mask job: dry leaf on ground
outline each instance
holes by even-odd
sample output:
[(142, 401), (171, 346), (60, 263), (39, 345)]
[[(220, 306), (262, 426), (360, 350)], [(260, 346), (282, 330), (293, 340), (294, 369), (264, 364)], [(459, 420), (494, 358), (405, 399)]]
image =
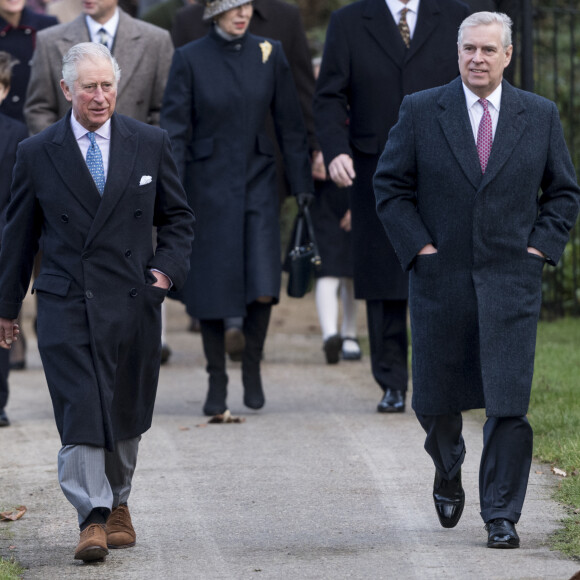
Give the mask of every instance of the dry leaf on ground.
[(563, 477), (566, 477), (567, 475), (566, 471), (563, 470), (553, 466), (552, 469), (552, 471), (555, 475)]
[(0, 512), (0, 521), (15, 521), (21, 518), (25, 514), (27, 510), (26, 506), (20, 505), (21, 506), (16, 506), (13, 510), (9, 511)]

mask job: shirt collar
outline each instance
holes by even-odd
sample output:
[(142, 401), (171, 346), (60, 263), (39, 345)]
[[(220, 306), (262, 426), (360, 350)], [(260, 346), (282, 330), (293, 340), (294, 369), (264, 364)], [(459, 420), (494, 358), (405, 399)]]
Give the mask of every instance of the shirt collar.
[[(76, 119), (73, 112), (71, 115), (71, 126), (74, 135), (77, 141), (86, 135), (89, 131), (80, 124)], [(111, 119), (108, 119), (104, 124), (95, 131), (96, 134), (105, 139), (109, 140), (111, 132)]]
[(420, 0), (410, 0), (406, 5), (399, 0), (386, 0), (386, 3), (391, 13), (399, 15), (403, 8), (407, 8), (411, 12), (417, 14), (419, 9), (419, 4)]
[[(500, 108), (502, 91), (502, 82), (498, 86), (486, 99), (499, 113)], [(462, 83), (466, 100), (467, 108), (470, 109), (475, 103), (479, 101), (480, 97), (476, 95), (463, 83)]]
[(91, 39), (94, 38), (98, 31), (102, 28), (104, 28), (112, 39), (115, 37), (119, 22), (120, 15), (119, 14), (119, 9), (117, 8), (114, 14), (108, 21), (103, 24), (101, 24), (96, 21), (91, 17), (89, 15), (85, 15), (86, 23), (89, 29)]

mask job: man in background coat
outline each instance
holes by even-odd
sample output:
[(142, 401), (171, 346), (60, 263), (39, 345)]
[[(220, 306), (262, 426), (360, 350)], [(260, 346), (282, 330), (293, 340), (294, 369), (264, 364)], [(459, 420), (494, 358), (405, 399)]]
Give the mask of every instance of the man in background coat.
[(425, 446), (436, 467), (433, 495), (436, 509), (442, 527), (455, 527), (462, 513), (465, 497), (461, 482), (461, 467), (465, 454), (461, 411), (485, 407), (487, 418), (484, 429), (479, 481), (481, 515), (486, 524), (489, 548), (519, 548), (515, 526), (521, 514), (532, 457), (532, 430), (526, 418), (532, 381), (537, 325), (541, 304), (542, 271), (545, 264), (557, 265), (579, 211), (580, 191), (554, 102), (514, 88), (501, 77), (512, 56), (510, 20), (504, 13), (479, 12), (466, 19), (459, 30), (458, 45), (461, 77), (444, 86), (407, 97), (403, 102), (398, 123), (391, 132), (375, 176), (377, 210), (404, 270), (410, 272), (410, 299), (413, 351), (413, 407), (427, 435)]
[[(159, 373), (161, 305), (171, 284), (178, 290), (187, 276), (193, 231), (193, 219), (171, 152), (167, 133), (114, 112), (120, 69), (106, 47), (96, 43), (82, 43), (71, 48), (63, 60), (62, 90), (73, 109), (61, 121), (19, 145), (0, 256), (0, 347), (11, 348), (16, 320), (30, 280), (34, 257), (39, 245), (42, 249), (40, 271), (32, 287), (38, 297), (38, 344), (62, 444), (58, 461), (59, 481), (65, 495), (77, 510), (81, 534), (74, 558), (89, 561), (105, 557), (108, 548), (133, 547), (136, 538), (127, 505), (140, 437), (150, 427)], [(151, 229), (157, 227), (157, 246), (152, 246)]]
[[(83, 0), (83, 13), (71, 22), (46, 29), (37, 35), (37, 44), (33, 59), (24, 113), (31, 134), (37, 133), (63, 117), (70, 107), (60, 88), (62, 58), (72, 45), (88, 41), (103, 42), (112, 51), (123, 73), (123, 77), (118, 89), (118, 112), (148, 124), (159, 125), (160, 109), (173, 53), (173, 46), (168, 32), (152, 25), (135, 19), (119, 9), (117, 0)], [(98, 32), (104, 28), (106, 35)]]
[[(5, 222), (5, 213), (10, 197), (10, 186), (17, 148), (18, 144), (28, 136), (28, 131), (24, 124), (0, 112), (0, 239)], [(10, 422), (4, 408), (7, 404), (9, 392), (8, 378), (9, 374), (9, 351), (1, 349), (0, 354), (0, 427), (10, 426)], [(0, 106), (9, 93), (11, 84), (11, 70), (14, 64), (13, 58), (8, 52), (0, 51)]]
[[(456, 36), (459, 25), (468, 14), (467, 6), (453, 0), (362, 0), (333, 12), (329, 26), (314, 104), (317, 136), (332, 179), (340, 188), (352, 185), (351, 200), (355, 296), (366, 300), (372, 372), (384, 395), (378, 406), (378, 412), (404, 412), (408, 378), (406, 314), (407, 310), (408, 278), (402, 271), (376, 214), (372, 178), (391, 127), (395, 124), (402, 99), (407, 94), (447, 83), (457, 75)], [(398, 24), (406, 26), (407, 46)], [(406, 23), (401, 22), (402, 10), (409, 10), (405, 14)]]

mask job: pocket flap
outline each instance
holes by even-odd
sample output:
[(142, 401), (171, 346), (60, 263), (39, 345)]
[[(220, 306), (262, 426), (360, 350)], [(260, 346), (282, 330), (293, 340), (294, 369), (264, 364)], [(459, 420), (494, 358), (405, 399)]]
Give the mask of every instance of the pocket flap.
[(32, 292), (37, 291), (41, 291), (63, 297), (67, 296), (71, 283), (70, 279), (60, 275), (44, 273), (37, 277), (33, 285)]

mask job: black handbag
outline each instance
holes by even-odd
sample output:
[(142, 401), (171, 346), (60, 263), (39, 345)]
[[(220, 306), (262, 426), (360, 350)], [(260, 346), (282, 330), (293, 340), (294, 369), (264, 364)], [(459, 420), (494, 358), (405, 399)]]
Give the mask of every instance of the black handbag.
[(288, 296), (296, 298), (301, 298), (312, 289), (315, 269), (320, 268), (321, 260), (316, 242), (310, 214), (309, 210), (307, 206), (300, 207), (296, 218), (295, 229), (294, 245), (288, 254), (286, 265), (289, 274), (288, 279), (287, 292)]

